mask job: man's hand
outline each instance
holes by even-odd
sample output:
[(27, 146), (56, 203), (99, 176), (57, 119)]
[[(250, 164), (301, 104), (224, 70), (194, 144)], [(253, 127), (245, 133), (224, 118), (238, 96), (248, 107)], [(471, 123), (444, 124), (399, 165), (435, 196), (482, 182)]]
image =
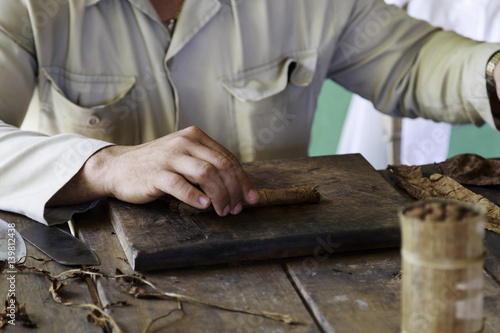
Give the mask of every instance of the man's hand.
[[(256, 203), (258, 196), (256, 190), (235, 156), (196, 127), (191, 127), (153, 141), (136, 146), (110, 146), (99, 151), (90, 158), (76, 176), (48, 202), (51, 206), (77, 203), (74, 198), (81, 202), (107, 196), (113, 196), (121, 200), (132, 203), (147, 203), (164, 195), (169, 194), (190, 205), (202, 209), (207, 208), (212, 204), (218, 215), (238, 214), (242, 209), (243, 201), (250, 204)], [(195, 185), (200, 186), (201, 192)], [(73, 194), (78, 190), (78, 195)]]

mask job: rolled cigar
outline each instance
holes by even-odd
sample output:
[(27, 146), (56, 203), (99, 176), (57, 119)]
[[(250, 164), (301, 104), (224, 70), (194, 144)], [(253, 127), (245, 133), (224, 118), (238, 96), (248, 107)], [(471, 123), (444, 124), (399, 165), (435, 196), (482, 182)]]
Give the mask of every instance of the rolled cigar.
[[(244, 207), (265, 207), (285, 205), (292, 205), (310, 203), (319, 203), (321, 196), (317, 190), (317, 186), (312, 186), (310, 187), (296, 187), (281, 189), (263, 189), (257, 190), (259, 195), (259, 199), (256, 204), (250, 205), (244, 204)], [(213, 212), (214, 210), (212, 206), (204, 210), (193, 207), (175, 198), (170, 198), (170, 207), (171, 211), (179, 213), (182, 216), (196, 215), (205, 212)]]

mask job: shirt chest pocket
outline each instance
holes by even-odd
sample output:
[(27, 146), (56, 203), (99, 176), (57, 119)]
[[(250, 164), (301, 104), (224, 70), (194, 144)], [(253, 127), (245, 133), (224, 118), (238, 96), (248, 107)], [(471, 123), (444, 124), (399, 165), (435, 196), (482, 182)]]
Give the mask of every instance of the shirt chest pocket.
[[(243, 102), (253, 103), (265, 100), (271, 97), (277, 96), (284, 92), (291, 91), (292, 95), (295, 89), (307, 86), (311, 83), (314, 78), (318, 55), (316, 50), (311, 50), (307, 51), (299, 51), (283, 57), (268, 64), (230, 76), (221, 77), (221, 82), (225, 89), (234, 97)], [(264, 113), (267, 111), (255, 108), (254, 112), (259, 113)]]
[(316, 78), (316, 69), (318, 54), (316, 50), (310, 50), (291, 53), (269, 64), (234, 75), (221, 78), (221, 83), (229, 94), (231, 112), (236, 130), (237, 147), (233, 147), (234, 151), (239, 151), (240, 158), (244, 161), (273, 158), (307, 155), (307, 148), (314, 111), (314, 107), (318, 89), (312, 83), (318, 81), (321, 86), (322, 80)]
[(74, 133), (97, 139), (120, 144), (137, 144), (139, 139), (137, 107), (130, 95), (137, 80), (132, 76), (116, 76), (112, 75), (98, 76), (90, 76), (71, 73), (61, 68), (42, 68), (39, 81), (40, 99), (40, 130), (45, 133), (51, 135), (62, 133)]

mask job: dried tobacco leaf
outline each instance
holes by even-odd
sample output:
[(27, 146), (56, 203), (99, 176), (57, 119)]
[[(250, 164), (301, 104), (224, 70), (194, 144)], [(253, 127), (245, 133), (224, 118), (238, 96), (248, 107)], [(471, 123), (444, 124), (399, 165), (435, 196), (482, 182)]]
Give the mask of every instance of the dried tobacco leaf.
[(116, 282), (120, 289), (125, 292), (137, 298), (156, 298), (161, 297), (164, 295), (149, 292), (144, 288), (144, 284), (140, 281), (144, 280), (144, 277), (138, 276), (135, 278), (131, 276), (120, 276), (124, 274), (118, 269), (116, 269), (116, 274), (120, 277), (116, 277)]
[(475, 154), (461, 154), (448, 159), (443, 162), (434, 164), (442, 174), (452, 178), (461, 184), (466, 185), (475, 185), (479, 186), (496, 185), (500, 185), (500, 160), (487, 159)]
[(467, 189), (456, 181), (446, 175), (436, 174), (431, 175), (430, 178), (424, 177), (419, 166), (392, 165), (388, 167), (397, 177), (399, 186), (406, 190), (409, 195), (419, 200), (432, 199), (439, 198), (452, 199), (470, 203), (479, 204), (483, 205), (487, 212), (485, 228), (500, 234), (500, 208), (486, 198)]
[(49, 291), (51, 294), (54, 300), (59, 303), (63, 303), (62, 299), (58, 292), (65, 284), (60, 282), (56, 279), (48, 278), (50, 282), (50, 286)]
[[(15, 322), (21, 322), (21, 325), (28, 328), (37, 328), (36, 324), (32, 322), (28, 315), (26, 311), (25, 304), (17, 302), (15, 296), (11, 295), (6, 299), (4, 303), (4, 307), (0, 315), (0, 328), (2, 328), (9, 323), (9, 321), (15, 320)], [(12, 314), (11, 309), (12, 305), (10, 304), (14, 304), (14, 311)]]
[(97, 326), (99, 326), (103, 328), (106, 328), (107, 326), (107, 319), (103, 314), (102, 312), (97, 310), (98, 309), (95, 309), (93, 310), (87, 314), (86, 320), (91, 323)]

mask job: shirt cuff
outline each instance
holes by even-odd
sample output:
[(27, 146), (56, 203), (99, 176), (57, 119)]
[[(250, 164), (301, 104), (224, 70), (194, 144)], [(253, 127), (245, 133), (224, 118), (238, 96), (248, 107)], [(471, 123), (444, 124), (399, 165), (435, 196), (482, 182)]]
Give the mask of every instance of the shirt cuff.
[(74, 214), (81, 213), (85, 212), (93, 208), (98, 203), (99, 199), (91, 202), (86, 203), (77, 205), (56, 207), (46, 207), (44, 210), (44, 218), (47, 225), (51, 225), (63, 223), (69, 221)]

